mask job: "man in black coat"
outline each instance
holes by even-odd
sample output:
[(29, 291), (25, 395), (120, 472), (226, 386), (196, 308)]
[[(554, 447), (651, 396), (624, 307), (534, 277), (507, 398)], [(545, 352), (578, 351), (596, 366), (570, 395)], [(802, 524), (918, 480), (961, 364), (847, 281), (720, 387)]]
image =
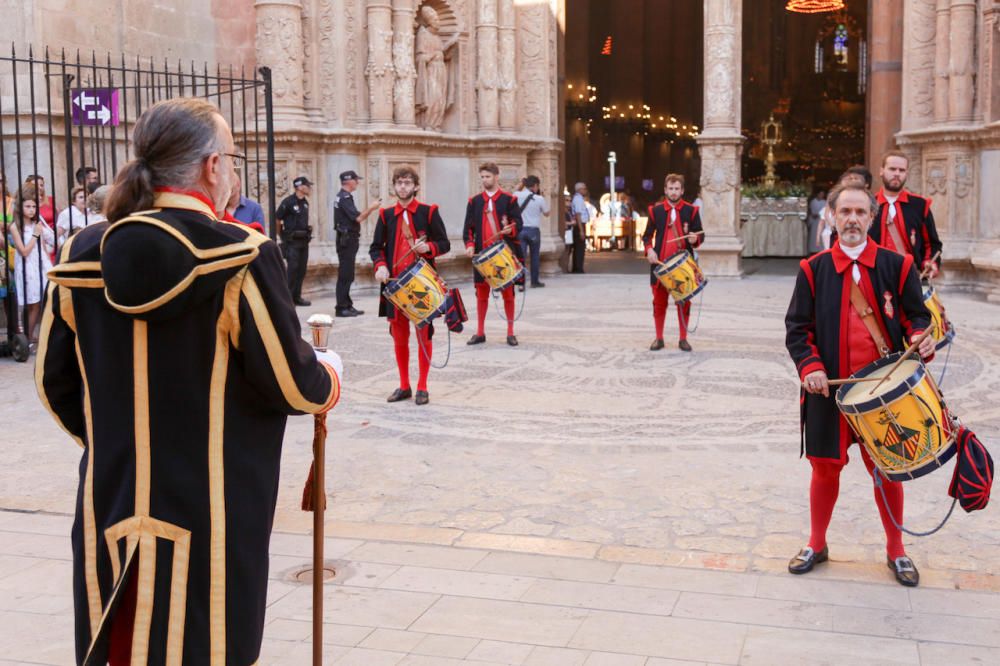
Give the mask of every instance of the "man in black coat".
[(231, 132), (216, 108), (202, 99), (179, 98), (157, 103), (142, 114), (133, 130), (135, 159), (122, 167), (106, 206), (109, 223), (91, 225), (67, 241), (49, 283), (36, 366), (37, 392), (57, 422), (83, 450), (72, 533), (77, 662), (91, 664), (252, 664), (259, 659), (267, 601), (269, 540), (278, 490), (282, 443), (287, 415), (326, 412), (340, 399), (340, 358), (330, 352), (315, 352), (302, 338), (277, 245), (245, 225), (218, 220), (230, 193), (236, 155)]
[[(517, 239), (523, 224), (516, 196), (500, 190), (499, 177), (499, 167), (494, 163), (488, 162), (480, 165), (479, 174), (483, 189), (482, 194), (469, 198), (463, 232), (467, 256), (471, 258), (501, 238), (518, 257)], [(473, 269), (477, 306), (477, 331), (466, 344), (472, 345), (485, 343), (485, 319), (489, 308), (490, 286), (477, 271)], [(513, 327), (515, 316), (514, 288), (513, 283), (501, 291), (507, 325), (507, 343), (511, 346), (519, 345)]]
[(939, 238), (931, 208), (931, 199), (917, 195), (905, 189), (908, 170), (908, 159), (902, 152), (892, 151), (884, 155), (880, 172), (883, 186), (876, 195), (879, 206), (875, 222), (870, 232), (872, 239), (878, 244), (902, 254), (912, 254), (916, 266), (932, 278), (938, 275), (940, 263), (940, 256), (943, 245)]
[[(886, 354), (902, 350), (930, 324), (930, 315), (923, 303), (920, 281), (912, 259), (875, 245), (867, 236), (876, 206), (873, 195), (861, 185), (844, 184), (831, 191), (827, 203), (833, 210), (839, 238), (834, 247), (802, 261), (786, 319), (786, 345), (804, 386), (801, 396), (801, 444), (813, 468), (810, 489), (811, 536), (808, 544), (789, 562), (790, 573), (802, 574), (828, 559), (826, 533), (839, 491), (840, 472), (848, 461), (848, 448), (856, 439), (850, 427), (839, 411), (829, 384), (829, 378), (845, 378)], [(916, 568), (904, 550), (901, 533), (892, 521), (903, 521), (903, 484), (884, 481), (889, 507), (885, 506), (876, 488), (875, 497), (886, 535), (888, 564), (901, 584), (915, 587), (920, 579)], [(918, 352), (927, 359), (933, 355), (934, 342), (930, 335), (922, 341)], [(864, 447), (859, 447), (863, 462), (871, 475), (874, 466)], [(861, 297), (866, 304), (862, 313), (854, 304)]]
[[(397, 197), (397, 203), (394, 207), (380, 209), (370, 250), (376, 278), (381, 284), (379, 315), (388, 318), (394, 345), (400, 384), (386, 400), (391, 403), (408, 399), (413, 395), (409, 375), (409, 351), (410, 321), (385, 298), (385, 283), (391, 278), (396, 278), (421, 257), (434, 268), (434, 259), (450, 250), (450, 242), (437, 206), (420, 202), (415, 198), (420, 182), (419, 175), (413, 167), (405, 165), (395, 169), (392, 176), (393, 187)], [(432, 356), (433, 322), (417, 328), (419, 374), (415, 402), (419, 405), (427, 404), (429, 400), (427, 382)]]

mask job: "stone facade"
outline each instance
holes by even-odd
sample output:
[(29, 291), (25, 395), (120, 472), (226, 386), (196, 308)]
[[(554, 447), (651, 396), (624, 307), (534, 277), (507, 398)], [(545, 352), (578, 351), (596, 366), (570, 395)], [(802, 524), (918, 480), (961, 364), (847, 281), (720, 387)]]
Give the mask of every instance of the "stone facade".
[(1000, 191), (987, 185), (1000, 181), (1000, 77), (1000, 2), (993, 0), (914, 0), (905, 2), (902, 82), (903, 118), (896, 142), (911, 158), (910, 188), (933, 198), (933, 213), (944, 244), (944, 279), (952, 284), (980, 289), (992, 300), (1000, 300)]

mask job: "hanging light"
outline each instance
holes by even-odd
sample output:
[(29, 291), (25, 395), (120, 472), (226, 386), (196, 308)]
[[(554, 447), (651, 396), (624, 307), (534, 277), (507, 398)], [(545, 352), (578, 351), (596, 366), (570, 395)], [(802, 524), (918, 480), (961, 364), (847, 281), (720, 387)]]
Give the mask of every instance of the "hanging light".
[(845, 2), (842, 0), (788, 0), (786, 7), (787, 11), (808, 14), (838, 11), (845, 8)]

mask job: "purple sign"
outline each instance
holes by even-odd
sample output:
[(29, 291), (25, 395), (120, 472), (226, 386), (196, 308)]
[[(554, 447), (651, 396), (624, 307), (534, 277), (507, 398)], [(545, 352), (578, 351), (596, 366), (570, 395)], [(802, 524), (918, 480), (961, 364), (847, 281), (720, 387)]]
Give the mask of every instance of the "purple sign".
[(74, 125), (96, 126), (119, 125), (119, 93), (117, 89), (111, 88), (77, 88), (71, 90), (71, 97), (72, 119)]

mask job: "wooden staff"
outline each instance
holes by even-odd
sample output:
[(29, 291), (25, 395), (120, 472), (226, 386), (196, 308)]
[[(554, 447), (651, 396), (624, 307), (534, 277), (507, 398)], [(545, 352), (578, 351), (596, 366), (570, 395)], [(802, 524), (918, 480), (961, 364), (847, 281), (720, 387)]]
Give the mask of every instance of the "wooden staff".
[[(324, 544), (324, 519), (326, 504), (325, 479), (325, 443), (327, 434), (326, 413), (314, 415), (313, 463), (303, 492), (302, 509), (313, 512), (313, 569), (312, 573), (313, 599), (313, 626), (312, 630), (313, 646), (313, 666), (322, 666), (323, 662), (323, 593), (325, 571)], [(307, 323), (311, 327), (313, 347), (318, 351), (326, 351), (329, 332), (332, 326), (332, 317), (317, 314), (310, 317)]]
[[(930, 273), (930, 266), (925, 266), (922, 271), (920, 275), (921, 280), (925, 279)], [(933, 264), (936, 263), (941, 253), (939, 250), (930, 260), (929, 264)]]
[(903, 354), (874, 387), (870, 390), (869, 395), (873, 395), (875, 391), (889, 378), (898, 367), (916, 351), (922, 341), (930, 335), (933, 331), (933, 326), (928, 326), (920, 336), (915, 340), (911, 344)]

